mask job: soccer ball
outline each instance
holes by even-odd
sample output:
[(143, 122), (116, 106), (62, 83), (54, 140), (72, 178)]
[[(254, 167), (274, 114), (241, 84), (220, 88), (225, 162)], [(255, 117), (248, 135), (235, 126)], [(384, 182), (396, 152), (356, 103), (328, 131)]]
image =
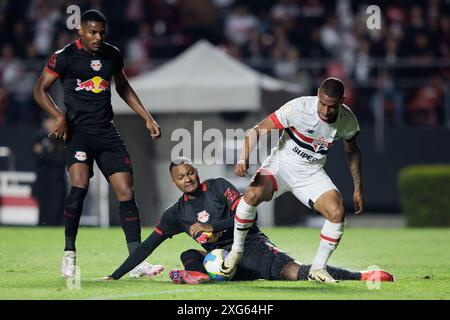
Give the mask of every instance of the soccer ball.
[(213, 280), (218, 281), (226, 281), (232, 278), (222, 273), (221, 273), (220, 269), (223, 262), (228, 253), (226, 250), (220, 249), (215, 249), (210, 252), (204, 257), (203, 264), (208, 274)]

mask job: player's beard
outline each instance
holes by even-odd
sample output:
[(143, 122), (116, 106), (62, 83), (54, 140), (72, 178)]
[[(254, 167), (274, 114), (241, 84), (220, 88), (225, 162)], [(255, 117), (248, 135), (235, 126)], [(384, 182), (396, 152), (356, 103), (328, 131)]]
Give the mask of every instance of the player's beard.
[(198, 181), (197, 184), (197, 188), (190, 192), (185, 192), (186, 195), (194, 197), (198, 197), (202, 192), (201, 189), (201, 185)]

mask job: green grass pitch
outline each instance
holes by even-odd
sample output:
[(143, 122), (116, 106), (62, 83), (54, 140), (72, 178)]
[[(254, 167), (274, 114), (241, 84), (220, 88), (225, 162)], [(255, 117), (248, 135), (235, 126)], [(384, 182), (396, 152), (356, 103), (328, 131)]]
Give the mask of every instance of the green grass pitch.
[[(164, 264), (165, 268), (163, 274), (150, 278), (130, 279), (127, 275), (119, 281), (100, 282), (95, 279), (109, 274), (123, 261), (127, 253), (124, 237), (120, 228), (99, 229), (95, 228), (80, 228), (77, 245), (77, 262), (81, 272), (80, 289), (69, 289), (65, 280), (60, 276), (59, 266), (62, 255), (64, 234), (62, 228), (30, 228), (0, 227), (0, 299), (163, 299), (167, 300), (200, 299), (258, 300), (335, 299), (450, 299), (450, 229), (375, 229), (347, 228), (340, 245), (331, 258), (330, 264), (354, 270), (363, 270), (375, 265), (393, 273), (396, 279), (395, 283), (381, 283), (380, 288), (369, 288), (365, 282), (349, 281), (331, 285), (307, 282), (269, 281), (231, 282), (197, 285), (173, 285), (167, 274), (173, 268), (182, 268), (179, 255), (183, 250), (200, 247), (185, 235), (179, 235), (163, 243), (148, 260), (152, 263)], [(267, 228), (263, 230), (277, 246), (301, 262), (311, 263), (318, 244), (319, 229), (299, 228)], [(151, 232), (151, 228), (142, 228), (143, 239)]]

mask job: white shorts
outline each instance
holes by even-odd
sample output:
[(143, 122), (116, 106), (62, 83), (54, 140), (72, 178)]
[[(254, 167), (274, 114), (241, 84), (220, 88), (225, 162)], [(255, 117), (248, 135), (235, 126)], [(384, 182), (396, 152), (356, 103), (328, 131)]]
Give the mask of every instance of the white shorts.
[(298, 166), (288, 162), (281, 160), (280, 161), (278, 156), (270, 155), (264, 162), (258, 172), (262, 175), (267, 175), (272, 181), (274, 192), (272, 200), (286, 192), (290, 192), (305, 205), (312, 209), (315, 202), (321, 195), (330, 190), (335, 190), (340, 192), (322, 168), (313, 168), (305, 166)]

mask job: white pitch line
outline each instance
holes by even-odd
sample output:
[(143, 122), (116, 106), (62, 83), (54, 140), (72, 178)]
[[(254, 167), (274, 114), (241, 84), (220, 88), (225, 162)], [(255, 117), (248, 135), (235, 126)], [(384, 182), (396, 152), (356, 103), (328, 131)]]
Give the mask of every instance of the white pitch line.
[(200, 292), (210, 291), (214, 289), (205, 289), (201, 290), (189, 289), (174, 289), (176, 290), (171, 290), (157, 291), (129, 294), (117, 295), (103, 296), (88, 298), (82, 298), (79, 300), (108, 300), (121, 299), (134, 297), (138, 297), (152, 295), (168, 294), (172, 294), (190, 292)]

